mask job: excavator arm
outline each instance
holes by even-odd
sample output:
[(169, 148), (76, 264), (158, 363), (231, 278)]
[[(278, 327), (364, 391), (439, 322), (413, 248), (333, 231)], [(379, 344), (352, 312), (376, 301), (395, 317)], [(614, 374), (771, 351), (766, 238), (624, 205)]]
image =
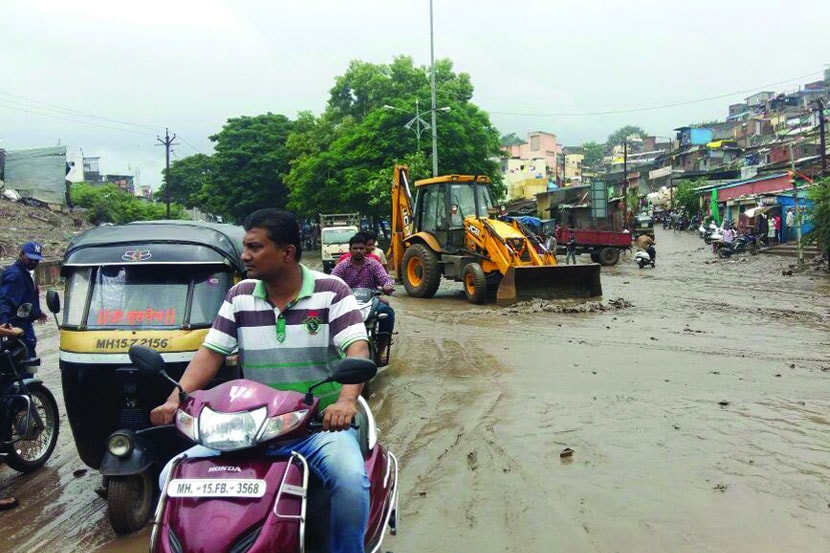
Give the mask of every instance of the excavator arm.
[(392, 215), (391, 228), (392, 236), (390, 250), (392, 265), (396, 275), (401, 275), (401, 270), (405, 248), (404, 243), (413, 233), (413, 213), (412, 196), (409, 185), (409, 178), (408, 167), (404, 165), (396, 165), (393, 170), (392, 205)]

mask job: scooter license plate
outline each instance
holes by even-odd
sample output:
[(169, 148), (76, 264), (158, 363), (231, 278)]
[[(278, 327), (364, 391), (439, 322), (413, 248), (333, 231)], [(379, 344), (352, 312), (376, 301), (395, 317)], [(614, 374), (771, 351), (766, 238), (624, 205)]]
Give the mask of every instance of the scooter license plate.
[(240, 497), (261, 498), (266, 492), (266, 481), (257, 479), (175, 479), (170, 482), (167, 491), (169, 497)]

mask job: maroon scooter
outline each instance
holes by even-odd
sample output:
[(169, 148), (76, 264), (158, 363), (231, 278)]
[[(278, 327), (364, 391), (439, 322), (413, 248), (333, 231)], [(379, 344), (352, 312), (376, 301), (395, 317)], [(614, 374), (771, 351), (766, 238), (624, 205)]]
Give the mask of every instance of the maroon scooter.
[[(218, 456), (189, 459), (185, 452), (175, 458), (163, 486), (156, 511), (150, 546), (151, 553), (223, 552), (242, 553), (328, 553), (330, 510), (328, 493), (309, 467), (305, 458), (297, 452), (285, 457), (263, 456), (266, 447), (302, 438), (322, 429), (318, 398), (313, 395), (313, 389), (325, 382), (355, 384), (369, 381), (378, 371), (373, 361), (347, 357), (339, 362), (333, 376), (313, 386), (307, 394), (276, 390), (262, 384), (244, 379), (227, 382), (209, 390), (195, 391), (188, 395), (179, 388), (181, 404), (175, 418), (176, 429), (191, 441), (221, 451)], [(398, 462), (395, 456), (377, 443), (377, 427), (364, 398), (360, 398), (355, 422), (370, 484), (370, 513), (365, 539), (365, 552), (379, 552), (387, 526), (393, 536), (397, 532)], [(157, 351), (134, 345), (128, 353), (135, 366), (160, 375), (179, 386), (164, 370), (164, 362)]]

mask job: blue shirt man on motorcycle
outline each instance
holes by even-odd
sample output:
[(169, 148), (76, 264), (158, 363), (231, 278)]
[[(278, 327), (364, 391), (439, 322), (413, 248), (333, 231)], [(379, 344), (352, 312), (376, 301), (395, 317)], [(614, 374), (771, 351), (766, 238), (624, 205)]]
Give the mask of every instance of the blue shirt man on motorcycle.
[(22, 247), (17, 261), (3, 272), (0, 282), (0, 325), (8, 327), (19, 327), (25, 332), (22, 340), (28, 349), (29, 357), (35, 357), (37, 341), (33, 325), (35, 321), (45, 322), (46, 314), (41, 312), (39, 298), (39, 290), (30, 272), (36, 268), (42, 259), (42, 245), (33, 241), (27, 241)]

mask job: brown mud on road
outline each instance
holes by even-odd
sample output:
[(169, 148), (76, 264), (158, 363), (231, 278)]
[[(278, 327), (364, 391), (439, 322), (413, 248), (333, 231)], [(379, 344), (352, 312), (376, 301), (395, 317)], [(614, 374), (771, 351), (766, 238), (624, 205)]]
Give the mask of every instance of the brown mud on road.
[[(390, 366), (377, 378), (372, 399), (382, 430), (381, 438), (401, 459), (400, 534), (386, 539), (383, 549), (403, 553), (457, 551), (514, 552), (825, 552), (830, 542), (830, 286), (826, 273), (781, 275), (791, 260), (764, 256), (706, 264), (713, 255), (694, 234), (657, 230), (657, 269), (638, 269), (629, 254), (615, 267), (603, 269), (604, 309), (565, 304), (525, 308), (469, 305), (456, 285), (444, 285), (434, 299), (393, 298), (399, 325)], [(26, 476), (0, 467), (0, 491), (20, 496), (22, 507), (0, 515), (6, 535), (2, 551), (146, 552), (148, 531), (117, 539), (106, 521), (104, 502), (92, 492), (99, 478), (94, 471), (72, 475), (83, 467), (74, 450), (69, 425), (64, 418), (58, 452), (42, 471)], [(60, 397), (55, 323), (42, 327), (43, 377)]]

